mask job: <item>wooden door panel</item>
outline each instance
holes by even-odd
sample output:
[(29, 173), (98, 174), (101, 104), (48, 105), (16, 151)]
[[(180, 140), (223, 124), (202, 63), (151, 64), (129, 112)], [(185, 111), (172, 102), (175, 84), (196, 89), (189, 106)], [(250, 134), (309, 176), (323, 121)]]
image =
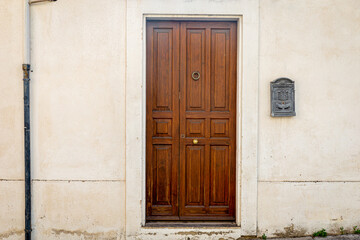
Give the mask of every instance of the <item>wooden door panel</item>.
[(210, 206), (228, 206), (229, 188), (229, 175), (230, 177), (229, 168), (229, 150), (228, 146), (211, 146), (210, 149)]
[(147, 105), (146, 136), (147, 140), (146, 147), (146, 165), (147, 187), (146, 194), (147, 220), (173, 220), (178, 219), (178, 188), (179, 142), (179, 98), (178, 94), (179, 90), (179, 23), (167, 22), (148, 22), (147, 27)]
[(192, 118), (190, 119), (186, 119), (186, 137), (196, 137), (201, 138), (205, 137), (205, 119)]
[(172, 99), (173, 95), (172, 80), (172, 56), (172, 49), (173, 41), (172, 43), (173, 30), (160, 28), (161, 29), (154, 29), (153, 34), (153, 49), (154, 53), (153, 66), (154, 76), (154, 80), (152, 84), (153, 90), (153, 110), (168, 111), (172, 111)]
[(191, 145), (186, 147), (185, 174), (186, 180), (186, 206), (195, 206), (204, 205), (204, 165), (205, 151), (204, 146), (198, 146), (200, 145), (193, 146)]
[(165, 119), (153, 118), (153, 137), (166, 137), (171, 138), (172, 136), (172, 119)]
[[(180, 187), (179, 212), (181, 220), (218, 220), (222, 219), (231, 220), (235, 219), (235, 168), (235, 156), (236, 76), (236, 23), (206, 22), (181, 22), (180, 28), (180, 134), (184, 136), (180, 140)], [(198, 149), (203, 149), (204, 153), (200, 154), (193, 154), (189, 157), (190, 152)], [(192, 78), (192, 73), (199, 70), (200, 76), (198, 80)], [(195, 138), (199, 142), (196, 144), (192, 143)]]
[[(236, 22), (147, 22), (146, 57), (147, 65), (146, 108), (147, 112), (146, 129), (146, 202), (146, 220), (235, 220), (235, 194), (236, 94)], [(193, 72), (199, 72), (199, 79), (192, 77)]]
[(205, 54), (205, 29), (191, 29), (186, 32), (187, 38), (186, 46), (187, 56), (187, 61), (189, 64), (187, 71), (187, 77), (186, 81), (188, 85), (186, 95), (187, 111), (201, 111), (205, 110), (205, 86), (204, 82), (200, 80), (194, 81), (192, 78), (192, 73), (197, 71), (200, 72), (204, 72), (204, 63), (206, 55)]
[(211, 54), (210, 58), (211, 66), (211, 105), (211, 111), (229, 111), (229, 98), (230, 58), (230, 51), (229, 43), (230, 39), (229, 35), (230, 29), (211, 29)]
[(229, 136), (229, 119), (213, 119), (213, 117), (210, 121), (211, 130), (209, 131), (211, 132), (210, 134), (211, 138), (228, 138)]
[(153, 169), (152, 167), (154, 185), (153, 183), (153, 201), (152, 201), (154, 205), (171, 205), (171, 171), (172, 149), (172, 145), (153, 145)]

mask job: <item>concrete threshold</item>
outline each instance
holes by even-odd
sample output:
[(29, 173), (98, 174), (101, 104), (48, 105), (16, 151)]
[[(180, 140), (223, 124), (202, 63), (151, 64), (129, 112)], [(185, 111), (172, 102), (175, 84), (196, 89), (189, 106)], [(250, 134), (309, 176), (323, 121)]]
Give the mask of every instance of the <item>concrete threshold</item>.
[(225, 228), (234, 227), (239, 227), (232, 221), (225, 221), (221, 222), (213, 221), (204, 222), (194, 221), (150, 221), (146, 223), (144, 227), (151, 228), (166, 227), (193, 228), (207, 228), (216, 227), (214, 228), (223, 227), (227, 227)]

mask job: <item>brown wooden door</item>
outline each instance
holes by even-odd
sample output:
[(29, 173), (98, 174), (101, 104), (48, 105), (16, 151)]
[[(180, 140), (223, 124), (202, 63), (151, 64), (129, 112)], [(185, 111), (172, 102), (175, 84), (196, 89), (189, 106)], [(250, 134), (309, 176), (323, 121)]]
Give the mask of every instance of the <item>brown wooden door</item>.
[(232, 22), (147, 22), (147, 29), (147, 139), (146, 149), (147, 199), (147, 220), (235, 220), (235, 178), (236, 166), (235, 162), (236, 118), (236, 23)]

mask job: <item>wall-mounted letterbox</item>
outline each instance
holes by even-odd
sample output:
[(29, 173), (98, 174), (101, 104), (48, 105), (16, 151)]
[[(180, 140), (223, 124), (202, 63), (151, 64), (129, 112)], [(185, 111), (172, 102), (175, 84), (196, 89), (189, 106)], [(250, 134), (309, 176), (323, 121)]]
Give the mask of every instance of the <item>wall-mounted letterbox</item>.
[(271, 116), (276, 117), (296, 116), (295, 109), (295, 90), (294, 81), (291, 80), (287, 78), (280, 78), (271, 82)]

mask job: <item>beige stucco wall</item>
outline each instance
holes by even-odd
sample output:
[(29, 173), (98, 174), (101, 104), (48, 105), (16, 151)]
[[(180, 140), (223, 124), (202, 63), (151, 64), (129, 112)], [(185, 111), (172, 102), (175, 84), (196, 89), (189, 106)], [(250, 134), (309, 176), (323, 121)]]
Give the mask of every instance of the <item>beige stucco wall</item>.
[(31, 6), (31, 54), (33, 72), (32, 79), (32, 117), (33, 185), (34, 235), (36, 239), (120, 239), (124, 236), (125, 220), (125, 14), (125, 2), (116, 0), (99, 1), (91, 0), (62, 0), (55, 3), (36, 4)]
[[(293, 234), (302, 233), (310, 234), (324, 227), (331, 233), (339, 233), (341, 226), (348, 229), (360, 223), (360, 107), (356, 106), (360, 95), (360, 0), (321, 0), (317, 1), (307, 0), (263, 0), (260, 6), (259, 128), (258, 199), (258, 226), (260, 232), (275, 233), (285, 233), (292, 224), (295, 230)], [(269, 104), (270, 95), (269, 82), (281, 76), (289, 77), (296, 82), (296, 104), (297, 116), (292, 118), (271, 118)]]
[(23, 237), (24, 221), (24, 162), (23, 158), (24, 154), (23, 147), (23, 93), (22, 84), (23, 42), (23, 6), (22, 1), (2, 1), (0, 3), (0, 239), (20, 239)]
[[(349, 228), (360, 224), (360, 109), (356, 104), (360, 96), (360, 2), (356, 0), (260, 0), (222, 1), (202, 0), (192, 1), (58, 0), (54, 3), (35, 4), (31, 8), (31, 51), (32, 69), (31, 92), (33, 207), (33, 239), (186, 239), (203, 239), (236, 238), (242, 235), (266, 234), (270, 236), (295, 235), (307, 235), (324, 227), (331, 233), (339, 233), (339, 227)], [(184, 17), (195, 14), (205, 17), (231, 16), (240, 19), (239, 55), (238, 140), (238, 200), (237, 228), (177, 229), (144, 228), (144, 183), (144, 31), (145, 17), (159, 16)], [(23, 61), (24, 0), (0, 0), (0, 210), (0, 240), (23, 239), (24, 217), (22, 77), (21, 65)], [(289, 77), (296, 82), (296, 118), (270, 118), (270, 103), (269, 82), (279, 77)]]

